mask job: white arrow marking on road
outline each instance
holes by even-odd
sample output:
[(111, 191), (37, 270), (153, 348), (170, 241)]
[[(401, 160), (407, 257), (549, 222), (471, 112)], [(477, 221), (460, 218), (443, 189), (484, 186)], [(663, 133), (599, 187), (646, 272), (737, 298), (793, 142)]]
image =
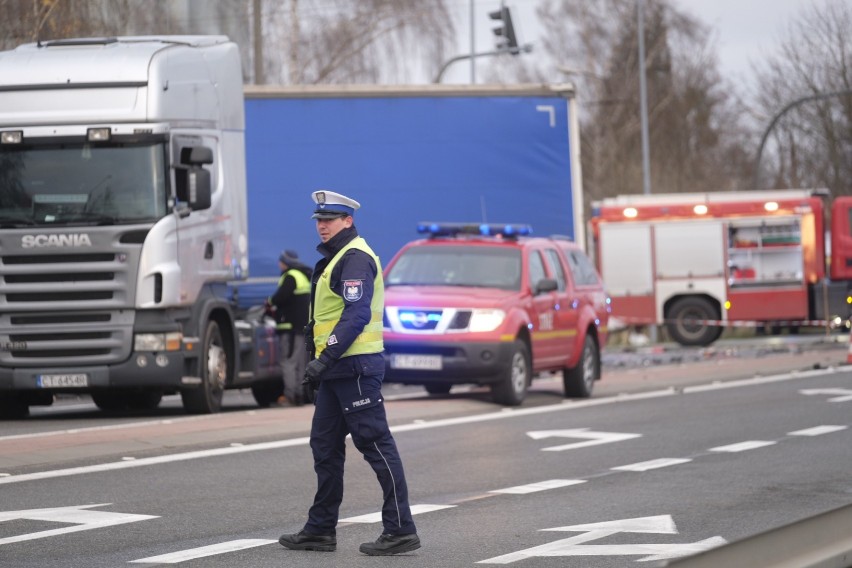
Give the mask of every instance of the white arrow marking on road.
[(88, 509), (110, 505), (111, 503), (14, 511), (0, 512), (0, 521), (27, 520), (63, 523), (71, 524), (72, 526), (9, 537), (0, 539), (0, 545), (42, 538), (64, 534), (157, 518), (157, 516), (107, 512), (103, 511), (89, 511)]
[(845, 402), (852, 401), (852, 389), (836, 388), (827, 388), (825, 389), (806, 389), (798, 391), (802, 394), (807, 395), (839, 395), (834, 398), (829, 398), (827, 402)]
[(542, 448), (542, 451), (560, 451), (626, 440), (641, 437), (641, 434), (635, 434), (591, 431), (588, 427), (579, 429), (539, 431), (527, 432), (527, 435), (536, 440), (551, 437), (561, 437), (586, 439), (588, 441), (556, 446)]
[(145, 563), (174, 564), (193, 559), (211, 556), (256, 547), (276, 543), (276, 540), (258, 539), (241, 539), (232, 541), (156, 556), (130, 561), (130, 563)]
[(645, 556), (637, 561), (651, 561), (667, 559), (690, 555), (725, 544), (725, 539), (717, 536), (693, 543), (588, 545), (584, 543), (607, 537), (621, 532), (667, 534), (677, 534), (675, 523), (670, 515), (653, 516), (545, 529), (543, 531), (576, 531), (586, 533), (581, 535), (478, 562), (484, 564), (506, 564), (534, 557), (571, 556), (615, 556), (636, 555)]

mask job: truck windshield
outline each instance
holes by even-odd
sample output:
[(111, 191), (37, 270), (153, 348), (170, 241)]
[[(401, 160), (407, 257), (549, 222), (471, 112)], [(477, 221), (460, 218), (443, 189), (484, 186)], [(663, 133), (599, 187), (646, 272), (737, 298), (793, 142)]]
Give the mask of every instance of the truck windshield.
[(44, 146), (0, 147), (0, 227), (35, 225), (116, 224), (153, 221), (165, 215), (167, 209), (165, 152), (163, 143), (147, 143), (110, 146), (95, 146), (87, 144), (68, 144)]
[(520, 291), (521, 279), (521, 253), (520, 249), (491, 246), (420, 246), (408, 249), (400, 257), (390, 270), (386, 279), (386, 286), (405, 285), (480, 287)]

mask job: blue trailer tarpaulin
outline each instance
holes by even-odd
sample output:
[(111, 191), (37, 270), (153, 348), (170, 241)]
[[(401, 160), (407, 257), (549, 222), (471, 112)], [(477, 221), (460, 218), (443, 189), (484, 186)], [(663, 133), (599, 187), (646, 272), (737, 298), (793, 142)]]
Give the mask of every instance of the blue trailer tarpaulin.
[(278, 275), (277, 258), (280, 249), (295, 249), (306, 264), (312, 265), (318, 258), (311, 192), (320, 189), (332, 190), (359, 200), (362, 208), (355, 214), (355, 225), (386, 264), (405, 242), (418, 238), (415, 225), (421, 221), (531, 223), (535, 235), (575, 235), (568, 106), (564, 97), (552, 96), (470, 96), (268, 97), (246, 99), (246, 136), (250, 264), (251, 277)]

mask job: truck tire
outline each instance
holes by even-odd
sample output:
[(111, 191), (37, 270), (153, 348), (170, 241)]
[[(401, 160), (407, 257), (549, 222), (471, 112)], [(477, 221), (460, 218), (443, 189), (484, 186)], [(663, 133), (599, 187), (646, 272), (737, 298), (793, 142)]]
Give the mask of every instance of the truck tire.
[(29, 406), (25, 400), (19, 395), (14, 393), (0, 394), (0, 419), (19, 419), (26, 418), (29, 414)]
[(224, 344), (223, 337), (218, 324), (215, 320), (210, 320), (207, 324), (204, 335), (203, 344), (199, 365), (201, 385), (196, 388), (182, 390), (181, 394), (183, 405), (186, 411), (193, 414), (208, 414), (220, 412), (224, 390), (227, 380), (229, 363), (228, 358), (229, 354)]
[(563, 369), (564, 398), (587, 398), (591, 396), (595, 382), (600, 376), (600, 351), (595, 340), (587, 334), (584, 341), (581, 355), (576, 367)]
[(666, 320), (672, 320), (667, 323), (667, 330), (674, 341), (685, 346), (707, 346), (714, 342), (721, 334), (723, 330), (720, 326), (703, 323), (709, 320), (717, 320), (721, 317), (710, 301), (700, 297), (686, 297), (676, 300), (670, 307), (666, 315)]
[(91, 393), (92, 400), (99, 409), (106, 411), (119, 411), (128, 409), (128, 397), (126, 392), (117, 390), (109, 390), (107, 391), (97, 391)]
[(424, 385), (425, 390), (431, 395), (445, 395), (449, 393), (451, 389), (452, 385), (451, 383), (439, 382), (429, 383)]
[(283, 383), (281, 379), (264, 380), (256, 381), (251, 385), (252, 394), (259, 407), (264, 408), (269, 407), (272, 403), (277, 401), (279, 397), (283, 395)]
[(511, 362), (508, 368), (504, 370), (503, 375), (499, 381), (491, 385), (492, 397), (494, 402), (506, 406), (519, 406), (526, 397), (528, 387), (531, 382), (532, 374), (531, 356), (527, 345), (521, 340), (514, 340)]
[(163, 392), (158, 390), (140, 390), (138, 391), (131, 392), (127, 398), (127, 405), (130, 410), (152, 410), (158, 408), (163, 396)]

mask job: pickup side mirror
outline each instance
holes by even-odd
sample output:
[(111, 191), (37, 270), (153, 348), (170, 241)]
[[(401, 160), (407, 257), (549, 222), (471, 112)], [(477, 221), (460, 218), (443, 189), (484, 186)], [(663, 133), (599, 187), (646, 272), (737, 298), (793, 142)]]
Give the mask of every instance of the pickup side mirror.
[(558, 289), (558, 284), (556, 280), (552, 278), (543, 278), (537, 282), (535, 287), (534, 294), (536, 295), (547, 292), (551, 292)]

